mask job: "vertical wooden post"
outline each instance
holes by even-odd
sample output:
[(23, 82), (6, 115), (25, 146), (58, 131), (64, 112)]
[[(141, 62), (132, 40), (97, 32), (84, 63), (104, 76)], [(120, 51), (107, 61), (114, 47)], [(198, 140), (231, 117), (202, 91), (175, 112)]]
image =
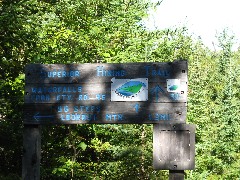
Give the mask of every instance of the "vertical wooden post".
[(184, 170), (169, 170), (169, 180), (184, 180)]
[(24, 125), (23, 134), (23, 150), (22, 169), (22, 179), (25, 180), (39, 180), (40, 178), (40, 166), (41, 146), (41, 137), (40, 126), (38, 125)]

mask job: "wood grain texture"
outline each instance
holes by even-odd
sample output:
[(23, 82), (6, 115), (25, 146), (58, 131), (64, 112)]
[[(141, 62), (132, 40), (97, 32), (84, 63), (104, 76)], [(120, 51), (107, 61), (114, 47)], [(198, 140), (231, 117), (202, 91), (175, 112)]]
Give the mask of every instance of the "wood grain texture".
[(169, 180), (184, 180), (184, 170), (169, 170)]
[(23, 132), (23, 151), (22, 170), (22, 179), (25, 180), (39, 180), (40, 178), (40, 168), (41, 148), (41, 136), (40, 127), (37, 125), (24, 125)]
[(125, 102), (113, 102), (109, 105), (99, 103), (95, 104), (91, 103), (79, 104), (68, 103), (46, 104), (26, 104), (24, 110), (24, 123), (27, 124), (84, 124), (88, 123), (99, 124), (124, 124), (122, 123), (131, 124), (142, 124), (149, 123), (147, 124), (162, 123), (184, 123), (186, 119), (186, 114), (187, 108), (184, 103), (154, 103), (149, 106), (149, 103), (140, 102), (138, 103), (134, 102), (130, 102), (126, 104)]
[(195, 125), (183, 124), (163, 124), (165, 125), (154, 124), (153, 141), (153, 165), (154, 169), (161, 170), (191, 170), (195, 168)]
[[(63, 101), (67, 103), (76, 102), (87, 101), (96, 102), (103, 101), (107, 104), (109, 104), (111, 100), (111, 83), (90, 83), (86, 84), (70, 84), (72, 85), (66, 84), (26, 84), (25, 89), (25, 103), (55, 103)], [(168, 92), (166, 83), (148, 83), (148, 103), (160, 103), (164, 102), (168, 103), (170, 102), (174, 103), (179, 102), (187, 102), (187, 81), (181, 81), (181, 86), (178, 93)], [(85, 100), (84, 98), (85, 95)]]
[[(140, 63), (108, 64), (30, 64), (26, 66), (26, 80), (24, 101), (25, 99), (24, 120), (24, 124), (43, 124), (48, 123), (67, 124), (90, 123), (174, 123), (182, 123), (186, 121), (187, 106), (187, 88), (188, 84), (187, 75), (187, 61), (181, 60), (168, 63)], [(147, 94), (147, 98), (143, 98), (139, 101), (127, 101), (127, 98), (131, 98), (134, 96), (125, 97), (121, 94), (116, 94), (124, 97), (116, 102), (112, 102), (112, 95), (116, 89), (112, 89), (112, 83), (120, 79), (128, 80), (140, 78), (147, 79), (147, 88), (143, 91)], [(168, 80), (177, 79), (179, 85), (177, 91), (169, 91)], [(95, 110), (81, 110), (83, 108), (91, 108)], [(94, 112), (96, 109), (100, 109), (100, 112)]]
[(166, 79), (178, 79), (187, 80), (187, 61), (180, 60), (169, 63), (140, 63), (106, 64), (31, 64), (27, 65), (25, 69), (26, 79), (26, 84), (31, 83), (38, 83), (42, 84), (53, 83), (75, 83), (104, 82), (111, 82), (111, 78), (115, 77), (118, 78), (132, 79), (133, 78), (148, 78), (150, 82), (157, 82), (166, 81)]

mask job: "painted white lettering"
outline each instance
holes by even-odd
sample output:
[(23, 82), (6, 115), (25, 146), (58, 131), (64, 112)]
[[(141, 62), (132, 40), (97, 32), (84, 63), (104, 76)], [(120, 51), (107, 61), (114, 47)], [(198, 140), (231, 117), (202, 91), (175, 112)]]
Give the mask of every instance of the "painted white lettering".
[(148, 116), (149, 120), (154, 121), (155, 121), (170, 120), (171, 118), (170, 119), (170, 114), (160, 114), (157, 113), (153, 114), (149, 114)]
[(150, 76), (157, 77), (155, 76), (163, 77), (167, 77), (171, 74), (170, 73), (168, 70), (164, 69), (159, 69), (149, 66), (148, 66), (143, 67), (145, 68), (145, 72), (147, 77)]
[[(47, 77), (50, 78), (55, 78), (55, 77), (59, 78), (66, 77), (80, 77), (80, 71), (74, 70), (67, 71), (63, 70), (55, 70), (51, 71), (48, 71), (47, 73)], [(41, 72), (40, 74), (42, 75), (43, 73)]]
[(121, 114), (106, 114), (105, 116), (105, 120), (108, 121), (119, 121), (123, 120), (123, 115)]
[(60, 119), (63, 121), (81, 121), (79, 120), (84, 121), (96, 120), (97, 118), (96, 114), (83, 114), (74, 113), (70, 114), (60, 114)]
[(97, 66), (97, 76), (103, 76), (114, 77), (125, 76), (126, 73), (125, 70), (108, 70), (103, 68), (105, 67), (101, 66)]

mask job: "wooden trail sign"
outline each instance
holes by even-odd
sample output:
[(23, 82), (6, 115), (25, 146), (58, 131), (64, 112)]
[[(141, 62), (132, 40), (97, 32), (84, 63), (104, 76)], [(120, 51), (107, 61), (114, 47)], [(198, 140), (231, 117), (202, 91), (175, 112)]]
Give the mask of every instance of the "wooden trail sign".
[(194, 169), (195, 133), (195, 126), (185, 125), (187, 109), (187, 87), (188, 83), (187, 74), (188, 70), (187, 61), (181, 60), (168, 63), (136, 63), (114, 64), (50, 64), (46, 65), (40, 64), (30, 64), (26, 66), (25, 103), (24, 111), (23, 158), (23, 172), (22, 179), (40, 179), (40, 152), (41, 141), (39, 124), (64, 124), (105, 123), (109, 124), (118, 123), (136, 123), (141, 124), (150, 123), (154, 124), (153, 147), (153, 163), (155, 169), (170, 169), (170, 179), (184, 179), (184, 169)]
[(113, 64), (30, 64), (26, 66), (25, 104), (24, 113), (24, 124), (70, 124), (93, 123), (137, 123), (141, 124), (146, 123), (184, 123), (186, 118), (187, 86), (187, 61), (181, 60), (168, 63), (135, 63)]

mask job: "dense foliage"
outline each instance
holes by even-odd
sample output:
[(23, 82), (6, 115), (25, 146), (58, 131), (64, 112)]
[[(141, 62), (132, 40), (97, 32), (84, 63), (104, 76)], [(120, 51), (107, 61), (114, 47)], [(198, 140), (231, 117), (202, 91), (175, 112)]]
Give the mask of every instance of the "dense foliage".
[[(166, 62), (178, 59), (189, 59), (189, 67), (188, 123), (197, 124), (196, 145), (196, 169), (192, 171), (187, 171), (187, 179), (239, 179), (240, 143), (240, 122), (240, 92), (240, 50), (232, 51), (234, 40), (226, 31), (218, 35), (220, 51), (212, 51), (202, 45), (201, 41), (190, 36), (186, 28), (148, 31), (140, 21), (147, 16), (147, 10), (155, 6), (148, 1), (128, 0), (78, 0), (74, 1), (64, 0), (23, 0), (17, 1), (1, 0), (0, 5), (0, 140), (0, 179), (21, 179), (22, 133), (22, 113), (24, 89), (24, 66), (29, 63), (58, 63), (139, 62)], [(152, 125), (76, 125), (72, 126), (42, 126), (42, 145), (41, 178), (47, 179), (167, 179), (167, 171), (153, 171), (152, 166)]]

